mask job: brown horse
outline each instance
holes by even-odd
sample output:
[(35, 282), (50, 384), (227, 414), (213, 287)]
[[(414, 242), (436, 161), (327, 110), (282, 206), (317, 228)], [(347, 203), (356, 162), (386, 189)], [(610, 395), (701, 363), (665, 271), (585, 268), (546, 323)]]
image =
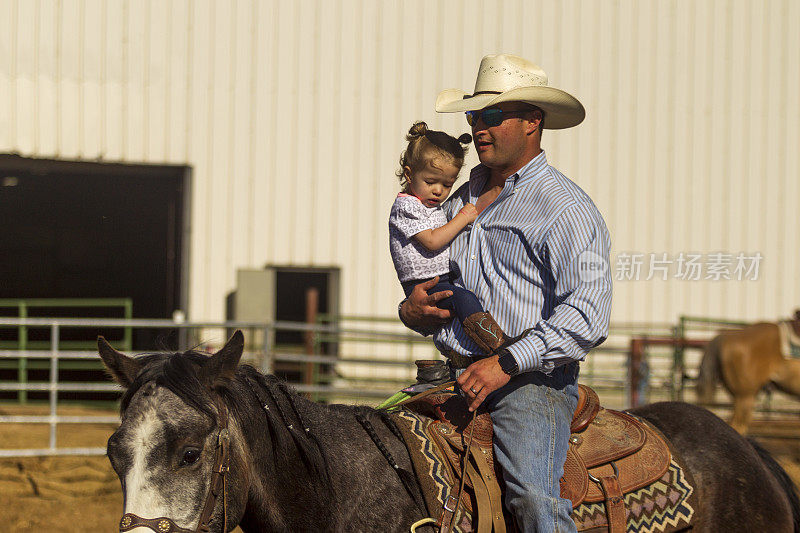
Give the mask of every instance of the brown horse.
[[(756, 395), (766, 385), (773, 384), (777, 389), (800, 398), (800, 359), (790, 359), (783, 352), (779, 324), (762, 322), (748, 326), (740, 330), (728, 331), (719, 334), (708, 344), (700, 366), (698, 381), (698, 401), (708, 404), (713, 401), (716, 382), (721, 381), (733, 398), (734, 412), (730, 423), (732, 427), (742, 434), (746, 432), (751, 421)], [(795, 334), (800, 334), (800, 310), (790, 325)]]

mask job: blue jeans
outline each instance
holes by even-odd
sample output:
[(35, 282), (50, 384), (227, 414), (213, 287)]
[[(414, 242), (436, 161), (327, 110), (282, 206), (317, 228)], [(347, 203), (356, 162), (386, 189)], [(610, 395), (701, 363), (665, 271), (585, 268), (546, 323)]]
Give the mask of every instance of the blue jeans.
[(502, 468), (506, 488), (505, 505), (514, 515), (521, 530), (525, 532), (576, 532), (576, 526), (571, 518), (572, 506), (570, 501), (560, 497), (560, 483), (569, 444), (570, 424), (578, 399), (578, 363), (572, 363), (556, 368), (549, 376), (540, 372), (523, 373), (512, 378), (507, 385), (489, 395), (484, 403), (491, 413), (494, 429), (494, 449), (496, 458)]

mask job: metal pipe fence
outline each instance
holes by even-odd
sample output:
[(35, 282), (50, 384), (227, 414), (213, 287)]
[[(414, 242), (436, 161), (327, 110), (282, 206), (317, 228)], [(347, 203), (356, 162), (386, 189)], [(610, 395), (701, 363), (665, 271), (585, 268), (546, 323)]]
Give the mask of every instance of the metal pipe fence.
[[(414, 334), (343, 327), (331, 325), (281, 321), (267, 324), (258, 322), (175, 322), (170, 320), (49, 318), (0, 318), (0, 328), (48, 328), (50, 349), (27, 349), (24, 341), (20, 349), (0, 349), (0, 360), (30, 361), (36, 360), (50, 363), (47, 382), (32, 382), (27, 379), (28, 373), (18, 374), (18, 382), (0, 382), (0, 391), (24, 392), (22, 402), (27, 402), (27, 392), (47, 392), (48, 415), (0, 415), (0, 428), (5, 424), (47, 424), (49, 428), (48, 446), (44, 448), (14, 449), (0, 450), (0, 457), (13, 457), (59, 455), (93, 455), (106, 453), (104, 448), (58, 447), (57, 428), (63, 424), (86, 424), (119, 423), (119, 416), (70, 416), (59, 414), (59, 394), (67, 392), (110, 393), (122, 391), (117, 384), (85, 381), (65, 382), (58, 379), (62, 361), (94, 361), (101, 368), (99, 357), (96, 351), (64, 349), (61, 334), (62, 328), (123, 328), (127, 331), (144, 328), (178, 330), (195, 335), (182, 335), (181, 350), (192, 346), (211, 351), (222, 345), (230, 332), (235, 329), (245, 329), (248, 339), (243, 361), (252, 364), (264, 372), (272, 372), (279, 364), (346, 365), (367, 365), (373, 367), (404, 368), (409, 365), (409, 360), (390, 360), (366, 357), (340, 357), (333, 355), (299, 353), (274, 345), (274, 332), (280, 331), (309, 332), (318, 336), (336, 336), (339, 342), (357, 342), (367, 340), (374, 343), (428, 344), (426, 340)], [(295, 389), (316, 398), (329, 398), (334, 397), (365, 400), (378, 400), (385, 397), (390, 389), (367, 386), (356, 387), (339, 380), (332, 383), (292, 383)], [(199, 338), (216, 338), (216, 342), (201, 342)], [(154, 349), (146, 353), (158, 353)]]
[[(694, 392), (705, 347), (712, 338), (723, 331), (739, 329), (752, 323), (743, 321), (705, 317), (681, 316), (669, 335), (632, 334), (630, 338), (631, 394), (629, 405), (633, 406), (660, 400), (696, 402), (698, 398)], [(777, 424), (788, 416), (796, 417), (798, 413), (796, 398), (770, 387), (766, 387), (755, 404), (754, 413)], [(712, 402), (700, 404), (724, 419), (729, 417), (732, 407), (730, 396), (721, 384), (717, 384), (715, 398)]]
[[(244, 360), (267, 374), (286, 367), (303, 368), (311, 364), (315, 369), (313, 381), (296, 380), (290, 383), (297, 391), (317, 400), (351, 403), (377, 403), (413, 381), (416, 375), (413, 360), (438, 356), (430, 340), (404, 329), (396, 319), (341, 317), (326, 323), (310, 323), (279, 321), (267, 324), (256, 322), (177, 322), (170, 320), (115, 319), (94, 319), (0, 318), (0, 328), (36, 327), (49, 329), (49, 349), (0, 349), (0, 359), (17, 359), (49, 361), (47, 382), (0, 382), (0, 391), (47, 392), (47, 414), (0, 415), (0, 432), (3, 424), (47, 424), (49, 428), (48, 446), (44, 448), (0, 449), (0, 457), (63, 455), (103, 455), (105, 448), (63, 447), (58, 446), (57, 427), (69, 424), (116, 424), (120, 419), (116, 416), (75, 416), (59, 413), (60, 393), (78, 392), (108, 394), (122, 390), (115, 384), (86, 381), (66, 382), (58, 376), (64, 360), (95, 361), (101, 369), (99, 358), (95, 350), (72, 350), (63, 348), (62, 333), (63, 328), (88, 328), (101, 331), (106, 328), (177, 330), (180, 334), (180, 350), (194, 347), (206, 351), (214, 351), (222, 345), (235, 328), (245, 330), (246, 340)], [(605, 344), (595, 350), (582, 366), (581, 381), (611, 394), (608, 405), (623, 407), (630, 394), (628, 363), (629, 336), (644, 332), (663, 334), (668, 327), (660, 324), (621, 324), (612, 326), (612, 333)], [(275, 332), (305, 332), (314, 336), (313, 353), (275, 344)], [(335, 344), (334, 353), (324, 353), (325, 342)]]
[[(16, 309), (17, 317), (23, 319), (29, 318), (37, 310), (44, 312), (74, 313), (79, 309), (85, 313), (88, 308), (101, 309), (105, 312), (121, 312), (123, 319), (132, 319), (133, 299), (127, 298), (31, 298), (24, 299), (11, 298), (2, 298), (0, 302), (0, 309)], [(0, 340), (0, 348), (15, 344), (19, 350), (26, 350), (42, 344), (30, 338), (27, 324), (17, 326), (17, 341)], [(20, 381), (26, 381), (28, 373), (28, 358), (17, 358), (17, 371)], [(131, 344), (131, 332), (130, 328), (123, 329), (122, 348), (129, 349)], [(27, 399), (27, 390), (18, 390), (17, 397), (24, 403)], [(67, 341), (59, 344), (65, 347), (75, 344)]]

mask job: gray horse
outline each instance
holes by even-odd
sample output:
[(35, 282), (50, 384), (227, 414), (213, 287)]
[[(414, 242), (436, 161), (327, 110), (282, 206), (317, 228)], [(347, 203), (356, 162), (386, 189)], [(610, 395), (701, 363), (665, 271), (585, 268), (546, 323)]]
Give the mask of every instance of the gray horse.
[[(411, 525), (427, 516), (416, 485), (409, 482), (412, 467), (405, 446), (381, 412), (365, 407), (317, 404), (302, 398), (273, 376), (265, 376), (246, 365), (238, 365), (243, 349), (243, 335), (239, 332), (213, 357), (195, 351), (130, 357), (116, 351), (101, 338), (98, 342), (101, 359), (118, 383), (126, 389), (121, 402), (122, 424), (108, 441), (108, 456), (121, 481), (124, 497), (122, 531), (223, 532), (240, 525), (244, 532), (281, 531), (409, 532)], [(654, 425), (668, 438), (695, 480), (698, 505), (693, 531), (798, 531), (799, 506), (791, 481), (775, 461), (706, 410), (683, 403), (659, 403), (631, 411)]]

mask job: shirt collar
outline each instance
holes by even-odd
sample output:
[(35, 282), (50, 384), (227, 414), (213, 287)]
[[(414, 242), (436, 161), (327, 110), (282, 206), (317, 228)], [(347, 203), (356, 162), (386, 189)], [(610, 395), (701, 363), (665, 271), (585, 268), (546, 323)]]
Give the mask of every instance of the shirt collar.
[[(508, 177), (506, 181), (511, 180), (517, 186), (529, 184), (545, 174), (548, 165), (545, 151), (543, 149), (539, 154), (527, 163), (515, 173)], [(470, 193), (472, 197), (477, 197), (488, 179), (490, 174), (490, 169), (481, 163), (472, 169), (470, 176)]]
[(544, 174), (548, 166), (547, 161), (546, 154), (543, 149), (539, 154), (530, 161), (514, 174), (510, 178), (514, 179), (517, 186), (524, 185), (533, 181)]

